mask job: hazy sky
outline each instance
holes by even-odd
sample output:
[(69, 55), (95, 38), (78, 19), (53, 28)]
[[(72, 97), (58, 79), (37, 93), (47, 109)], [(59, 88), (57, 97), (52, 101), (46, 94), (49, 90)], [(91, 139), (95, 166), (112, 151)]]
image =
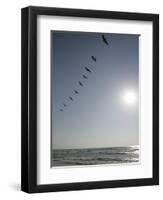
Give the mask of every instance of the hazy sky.
[[(102, 40), (101, 33), (67, 32), (52, 31), (51, 35), (52, 65), (52, 88), (52, 103), (52, 148), (83, 148), (102, 147), (119, 146), (134, 145), (138, 144), (139, 137), (138, 132), (138, 102), (132, 105), (127, 105), (123, 99), (125, 93), (129, 91), (134, 91), (138, 96), (138, 75), (139, 71), (138, 62), (138, 45), (139, 35), (117, 34), (109, 33), (105, 35), (110, 45), (106, 45)], [(86, 72), (84, 68), (86, 65), (93, 73)], [(91, 58), (92, 55), (97, 58), (97, 62), (94, 62)], [(88, 80), (82, 78), (82, 74), (88, 75)], [(83, 88), (78, 84), (78, 80), (83, 83)], [(73, 89), (79, 91), (79, 94), (74, 94)], [(73, 103), (69, 98), (70, 95), (74, 98)], [(67, 103), (67, 107), (64, 108), (63, 103)], [(64, 112), (59, 111), (62, 107)]]

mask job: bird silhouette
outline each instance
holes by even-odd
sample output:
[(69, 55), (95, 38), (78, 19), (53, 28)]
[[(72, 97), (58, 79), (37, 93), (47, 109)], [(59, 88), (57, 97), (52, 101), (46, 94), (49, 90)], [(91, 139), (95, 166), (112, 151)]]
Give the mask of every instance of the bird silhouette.
[(89, 72), (90, 74), (91, 72), (91, 70), (89, 68), (85, 67), (85, 70)]
[[(109, 45), (109, 44), (106, 37), (103, 35), (102, 34), (102, 39), (105, 44), (108, 45)], [(91, 58), (95, 63), (97, 60), (98, 59), (94, 56), (91, 56)], [(92, 72), (88, 67), (84, 67), (87, 72), (92, 73)], [(86, 75), (82, 74), (82, 76), (84, 79), (88, 79), (88, 77)], [(83, 83), (80, 81), (78, 81), (78, 84), (83, 87)], [(80, 93), (76, 90), (73, 90), (75, 94), (79, 94)], [(75, 101), (74, 100), (70, 95), (69, 98), (71, 101)], [(63, 106), (66, 107), (67, 107), (67, 104), (63, 103)], [(58, 109), (62, 112), (64, 109)]]
[(91, 56), (92, 59), (95, 63), (97, 59), (95, 58), (97, 57)]
[(103, 35), (102, 34), (102, 39), (105, 44), (108, 45), (109, 45), (109, 44), (105, 36)]
[(80, 86), (84, 86), (83, 85), (80, 81), (78, 82)]
[(72, 101), (73, 101), (73, 98), (71, 97), (68, 98)]
[(76, 90), (74, 90), (75, 94), (79, 94), (80, 93)]
[(83, 75), (82, 75), (84, 79), (88, 79), (87, 76)]

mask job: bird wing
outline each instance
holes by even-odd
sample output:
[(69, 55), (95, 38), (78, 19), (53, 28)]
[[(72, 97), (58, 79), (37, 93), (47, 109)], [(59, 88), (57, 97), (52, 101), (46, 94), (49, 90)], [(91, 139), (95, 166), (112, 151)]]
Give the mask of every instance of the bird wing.
[(92, 60), (96, 62), (96, 58), (93, 56), (92, 55)]
[(79, 85), (83, 86), (83, 85), (79, 80), (78, 84), (79, 82)]
[(85, 67), (85, 68), (88, 72), (92, 72), (91, 71), (89, 68)]
[(108, 46), (108, 41), (106, 40), (105, 41), (105, 42)]
[(82, 75), (84, 79), (87, 79), (87, 76), (83, 75)]

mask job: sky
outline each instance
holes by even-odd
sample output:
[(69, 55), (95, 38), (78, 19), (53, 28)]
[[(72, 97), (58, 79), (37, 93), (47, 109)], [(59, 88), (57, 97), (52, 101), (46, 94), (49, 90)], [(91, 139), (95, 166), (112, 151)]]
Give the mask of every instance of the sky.
[[(110, 45), (106, 45), (102, 40), (102, 33), (73, 32), (65, 31), (51, 31), (51, 104), (52, 114), (51, 112), (52, 149), (92, 148), (97, 148), (121, 146), (137, 145), (139, 144), (138, 121), (138, 102), (139, 56), (139, 35), (106, 33), (104, 35)], [(124, 95), (130, 91), (131, 91), (136, 95), (137, 101), (131, 105), (124, 101)], [(97, 58), (96, 63), (91, 59), (91, 55)], [(91, 71), (91, 73), (87, 72), (84, 67), (88, 67)], [(83, 83), (83, 87), (78, 84), (78, 80)], [(86, 75), (88, 79), (83, 79), (82, 74)], [(77, 90), (80, 94), (75, 94), (73, 90)], [(70, 95), (75, 100), (73, 101), (69, 100)], [(68, 106), (64, 107), (64, 102)], [(59, 110), (63, 108), (63, 112)]]

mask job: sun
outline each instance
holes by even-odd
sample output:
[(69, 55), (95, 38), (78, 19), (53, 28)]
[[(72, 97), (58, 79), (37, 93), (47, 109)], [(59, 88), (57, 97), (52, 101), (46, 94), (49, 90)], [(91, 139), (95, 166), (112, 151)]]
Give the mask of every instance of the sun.
[(124, 92), (123, 97), (123, 102), (127, 105), (131, 106), (136, 104), (137, 99), (137, 95), (135, 91), (133, 90), (128, 90)]

